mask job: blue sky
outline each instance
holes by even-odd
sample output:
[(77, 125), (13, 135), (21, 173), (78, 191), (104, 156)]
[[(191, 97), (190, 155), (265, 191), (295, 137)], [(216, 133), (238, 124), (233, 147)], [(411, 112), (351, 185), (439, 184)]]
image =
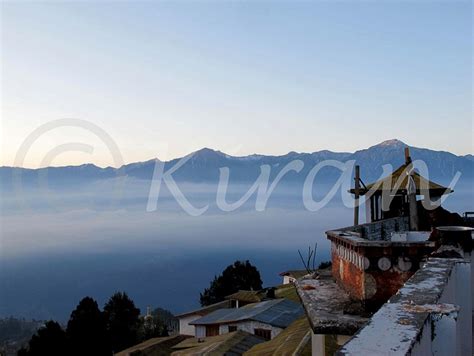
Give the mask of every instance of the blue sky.
[[(358, 1), (346, 2), (308, 1), (204, 2), (200, 1), (140, 2), (2, 2), (2, 125), (1, 164), (12, 165), (19, 146), (29, 133), (48, 121), (63, 118), (77, 118), (91, 121), (109, 133), (119, 147), (125, 162), (180, 156), (203, 147), (210, 147), (235, 155), (255, 153), (284, 154), (290, 151), (315, 151), (323, 149), (351, 152), (395, 137), (412, 145), (464, 154), (473, 153), (472, 100), (472, 6), (470, 2), (394, 1)], [(102, 166), (114, 164), (104, 143), (83, 129), (59, 128), (39, 138), (28, 153), (25, 166), (38, 167), (48, 151), (65, 142), (85, 142), (94, 146), (94, 153), (62, 152), (53, 160), (55, 165), (92, 162)]]

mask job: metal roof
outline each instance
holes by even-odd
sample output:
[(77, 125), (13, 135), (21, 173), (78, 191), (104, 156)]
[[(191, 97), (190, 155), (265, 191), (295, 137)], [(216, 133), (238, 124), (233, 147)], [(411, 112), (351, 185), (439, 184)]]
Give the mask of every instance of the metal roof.
[(224, 324), (247, 320), (254, 320), (274, 326), (284, 328), (291, 324), (296, 319), (304, 314), (303, 307), (299, 304), (286, 299), (275, 299), (247, 305), (241, 308), (235, 309), (220, 309), (194, 321), (189, 324), (196, 325), (201, 325)]
[[(381, 192), (389, 190), (392, 191), (395, 189), (399, 192), (405, 192), (407, 187), (409, 174), (411, 168), (411, 164), (403, 164), (390, 175), (366, 186), (365, 188), (360, 188), (359, 194), (364, 195), (371, 191), (376, 192)], [(424, 191), (427, 190), (434, 195), (442, 195), (451, 193), (453, 190), (428, 180), (415, 171), (412, 174), (416, 189), (416, 194), (423, 194)], [(354, 194), (356, 190), (352, 188), (349, 192)]]

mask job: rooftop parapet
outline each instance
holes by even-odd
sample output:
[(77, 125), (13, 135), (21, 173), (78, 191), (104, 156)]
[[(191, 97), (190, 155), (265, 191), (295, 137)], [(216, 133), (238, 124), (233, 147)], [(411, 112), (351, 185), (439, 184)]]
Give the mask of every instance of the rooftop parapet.
[(398, 232), (409, 231), (409, 217), (401, 217), (396, 217), (377, 221), (368, 223), (351, 226), (338, 229), (338, 230), (350, 233), (355, 233), (360, 237), (372, 241), (390, 241), (392, 233)]
[(399, 355), (420, 354), (449, 354), (458, 355), (471, 354), (472, 345), (471, 334), (470, 269), (470, 263), (464, 259), (452, 259), (430, 258), (419, 271), (412, 276), (405, 284), (371, 319), (368, 324), (338, 351), (336, 355), (389, 354)]
[[(403, 239), (398, 231), (397, 240), (370, 240), (361, 237), (360, 233), (346, 229), (325, 232), (331, 243), (332, 275), (341, 287), (354, 299), (364, 302), (370, 310), (376, 310), (401, 288), (405, 282), (417, 271), (421, 263), (436, 247), (435, 242), (428, 241), (429, 233), (413, 232), (414, 236), (410, 237), (411, 232), (405, 231)], [(379, 224), (379, 222), (367, 225)]]
[(358, 330), (368, 321), (368, 316), (358, 303), (353, 301), (350, 297), (333, 279), (329, 271), (323, 271), (315, 278), (306, 278), (304, 277), (294, 282), (305, 309), (312, 329), (315, 334), (353, 335)]

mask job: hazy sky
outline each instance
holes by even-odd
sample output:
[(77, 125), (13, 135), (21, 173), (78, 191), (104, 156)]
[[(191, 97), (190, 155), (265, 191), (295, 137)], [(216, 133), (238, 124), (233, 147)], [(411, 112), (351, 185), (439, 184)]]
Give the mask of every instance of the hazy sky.
[[(2, 136), (0, 165), (12, 165), (19, 146), (32, 131), (46, 122), (62, 118), (77, 118), (90, 121), (105, 130), (117, 144), (125, 162), (145, 160), (158, 156), (176, 157), (206, 146), (237, 155), (254, 153), (283, 154), (291, 150), (311, 152), (322, 149), (353, 151), (392, 138), (398, 138), (409, 144), (463, 154), (473, 153), (472, 98), (472, 2), (440, 1), (364, 1), (358, 2), (300, 1), (205, 2), (199, 1), (151, 2), (113, 1), (49, 2), (1, 2), (2, 88)], [(114, 165), (111, 156), (101, 139), (80, 128), (59, 128), (41, 136), (30, 148), (24, 165), (34, 167), (43, 164), (45, 155), (55, 165), (93, 162), (99, 165)], [(94, 146), (94, 153), (67, 153), (68, 147), (57, 146), (68, 142), (83, 142)]]

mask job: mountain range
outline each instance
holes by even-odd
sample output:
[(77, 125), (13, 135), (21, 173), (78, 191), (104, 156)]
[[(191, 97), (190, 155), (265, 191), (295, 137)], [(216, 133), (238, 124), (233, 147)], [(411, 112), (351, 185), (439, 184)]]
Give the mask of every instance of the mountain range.
[[(394, 169), (404, 163), (404, 147), (410, 147), (410, 154), (413, 160), (423, 160), (429, 168), (429, 178), (443, 184), (448, 184), (457, 172), (461, 172), (461, 181), (472, 182), (474, 175), (474, 164), (473, 155), (460, 156), (444, 151), (438, 151), (410, 146), (399, 140), (393, 139), (353, 153), (343, 152), (335, 152), (324, 150), (311, 153), (303, 153), (291, 152), (282, 156), (259, 155), (255, 154), (241, 157), (231, 156), (216, 150), (204, 148), (191, 154), (185, 164), (173, 174), (173, 178), (179, 182), (205, 183), (218, 181), (220, 167), (228, 167), (230, 174), (230, 182), (247, 182), (254, 181), (260, 173), (260, 165), (269, 165), (271, 169), (271, 177), (275, 177), (283, 166), (294, 160), (300, 160), (305, 164), (301, 172), (289, 172), (281, 182), (301, 182), (315, 165), (325, 160), (337, 160), (343, 162), (354, 159), (361, 168), (361, 177), (367, 183), (380, 177), (382, 173), (382, 165), (391, 164)], [(49, 186), (82, 184), (122, 176), (144, 180), (148, 180), (152, 178), (157, 158), (148, 161), (127, 164), (119, 168), (103, 168), (90, 164), (75, 166), (53, 167), (34, 169), (7, 167), (0, 167), (0, 180), (2, 187), (8, 189), (12, 184), (14, 175), (20, 174), (24, 185), (36, 185), (41, 174), (47, 174)], [(318, 175), (319, 180), (332, 181), (339, 176), (340, 171), (331, 167), (322, 170)], [(178, 158), (165, 162), (165, 171), (176, 164), (182, 158)]]

